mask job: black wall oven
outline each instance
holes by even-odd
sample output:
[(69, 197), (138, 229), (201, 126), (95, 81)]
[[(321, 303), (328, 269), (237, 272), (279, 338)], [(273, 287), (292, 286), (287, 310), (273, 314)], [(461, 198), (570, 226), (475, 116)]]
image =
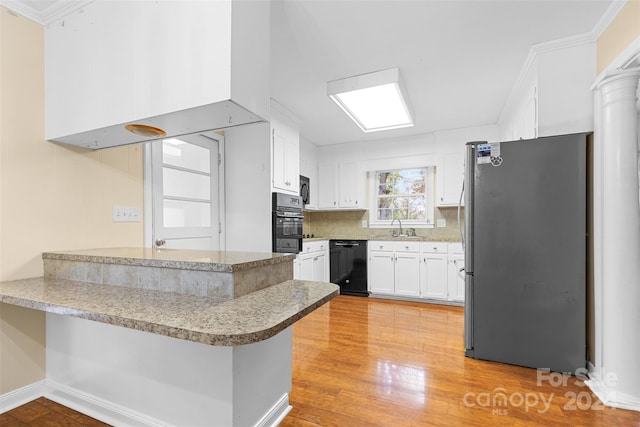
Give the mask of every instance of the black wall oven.
[(303, 203), (301, 197), (280, 193), (273, 193), (272, 198), (273, 203), (272, 222), (272, 240), (273, 252), (280, 253), (299, 253), (302, 249), (303, 227)]

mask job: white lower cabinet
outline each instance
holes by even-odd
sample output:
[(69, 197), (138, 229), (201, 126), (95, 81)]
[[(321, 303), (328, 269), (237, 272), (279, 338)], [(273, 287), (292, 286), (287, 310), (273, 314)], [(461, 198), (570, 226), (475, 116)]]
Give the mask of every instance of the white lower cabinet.
[(447, 278), (448, 258), (448, 249), (446, 243), (436, 242), (425, 242), (421, 244), (421, 269), (420, 280), (421, 296), (424, 298), (444, 300), (448, 300), (448, 282)]
[(318, 281), (329, 282), (329, 243), (326, 239), (325, 241), (319, 241), (303, 243), (302, 252), (299, 253), (294, 264), (294, 278), (301, 280)]
[(464, 255), (461, 244), (449, 244), (448, 263), (448, 284), (449, 300), (459, 302), (464, 302), (465, 296), (465, 282), (464, 259)]
[[(394, 251), (373, 250), (369, 249), (368, 274), (368, 283), (369, 291), (376, 294), (395, 294), (395, 283), (394, 274), (395, 268), (394, 255)], [(371, 247), (371, 241), (368, 247)]]
[(436, 300), (460, 302), (464, 302), (464, 272), (458, 271), (464, 264), (464, 256), (460, 244), (450, 244), (443, 242), (373, 241), (369, 241), (368, 274), (369, 291), (373, 294), (398, 296)]
[(395, 294), (403, 296), (420, 297), (420, 292), (419, 278), (420, 276), (420, 260), (419, 245), (415, 242), (397, 242), (395, 246)]
[(420, 270), (419, 243), (413, 242), (370, 241), (368, 247), (369, 251), (368, 274), (369, 291), (375, 294), (386, 294), (418, 297), (420, 295), (419, 278)]

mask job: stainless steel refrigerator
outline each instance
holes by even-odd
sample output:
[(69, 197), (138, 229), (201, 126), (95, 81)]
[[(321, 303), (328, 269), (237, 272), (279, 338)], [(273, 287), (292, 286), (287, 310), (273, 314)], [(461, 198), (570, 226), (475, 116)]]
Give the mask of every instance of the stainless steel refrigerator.
[(573, 372), (586, 366), (587, 142), (588, 134), (574, 134), (490, 144), (481, 141), (466, 144), (464, 191), (465, 213), (465, 353), (469, 357), (561, 372)]

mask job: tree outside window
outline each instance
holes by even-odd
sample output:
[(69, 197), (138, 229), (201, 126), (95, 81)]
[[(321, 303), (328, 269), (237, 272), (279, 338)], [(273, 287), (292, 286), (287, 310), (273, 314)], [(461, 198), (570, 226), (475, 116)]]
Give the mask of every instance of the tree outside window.
[(377, 221), (391, 221), (396, 218), (403, 221), (421, 223), (430, 223), (430, 216), (427, 211), (429, 204), (427, 200), (427, 181), (428, 173), (427, 168), (415, 168), (410, 169), (379, 171), (375, 172), (376, 187), (377, 211), (376, 215)]

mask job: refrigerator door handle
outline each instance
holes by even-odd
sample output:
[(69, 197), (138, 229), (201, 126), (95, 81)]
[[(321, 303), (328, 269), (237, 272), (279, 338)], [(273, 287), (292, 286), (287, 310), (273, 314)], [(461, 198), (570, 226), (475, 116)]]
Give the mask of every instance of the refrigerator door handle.
[(464, 236), (465, 272), (473, 274), (474, 270), (474, 206), (475, 190), (474, 186), (475, 174), (476, 148), (478, 142), (471, 142), (466, 144), (465, 158), (464, 177), (463, 183), (465, 208), (464, 217)]
[(463, 225), (461, 222), (461, 211), (464, 194), (464, 171), (463, 173), (463, 180), (460, 193), (459, 201), (457, 209), (457, 214), (458, 228), (461, 244), (464, 252), (465, 244), (465, 237), (463, 231)]
[(465, 289), (464, 312), (464, 334), (465, 352), (465, 356), (469, 357), (473, 357), (474, 353), (473, 348), (474, 343), (473, 336), (473, 275), (469, 274), (465, 274)]

